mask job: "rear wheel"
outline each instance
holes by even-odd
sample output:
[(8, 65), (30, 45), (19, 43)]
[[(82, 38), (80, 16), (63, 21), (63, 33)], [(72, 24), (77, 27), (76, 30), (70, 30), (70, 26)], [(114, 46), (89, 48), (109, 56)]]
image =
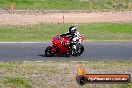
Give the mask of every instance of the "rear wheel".
[(77, 55), (80, 56), (84, 51), (84, 46), (82, 44), (78, 44), (77, 47)]
[(51, 57), (52, 56), (52, 52), (51, 51), (52, 47), (50, 46), (48, 46), (45, 51), (45, 56), (47, 57)]
[(79, 43), (79, 44), (76, 45), (76, 49), (77, 50), (73, 49), (71, 51), (72, 56), (80, 56), (84, 51), (84, 46), (83, 45)]

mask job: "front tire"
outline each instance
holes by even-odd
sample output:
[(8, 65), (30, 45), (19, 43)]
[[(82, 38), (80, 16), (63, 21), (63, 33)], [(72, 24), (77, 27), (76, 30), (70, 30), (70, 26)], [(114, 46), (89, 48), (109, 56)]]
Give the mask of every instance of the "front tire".
[(51, 57), (52, 55), (51, 51), (52, 47), (50, 46), (48, 46), (45, 51), (45, 56), (47, 57)]

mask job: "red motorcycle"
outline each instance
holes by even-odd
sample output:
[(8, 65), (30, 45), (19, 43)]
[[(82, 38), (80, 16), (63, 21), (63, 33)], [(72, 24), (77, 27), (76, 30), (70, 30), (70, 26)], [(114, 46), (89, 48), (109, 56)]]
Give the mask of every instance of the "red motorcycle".
[(62, 37), (59, 35), (55, 36), (52, 38), (52, 45), (47, 47), (45, 51), (45, 56), (49, 57), (57, 55), (65, 55), (80, 56), (84, 51), (84, 47), (81, 43), (79, 43), (83, 41), (84, 40), (82, 36), (79, 37), (79, 38), (80, 42), (78, 42), (76, 42), (75, 46), (76, 44), (76, 49), (74, 49), (70, 43), (70, 38), (72, 37), (68, 36), (66, 37)]

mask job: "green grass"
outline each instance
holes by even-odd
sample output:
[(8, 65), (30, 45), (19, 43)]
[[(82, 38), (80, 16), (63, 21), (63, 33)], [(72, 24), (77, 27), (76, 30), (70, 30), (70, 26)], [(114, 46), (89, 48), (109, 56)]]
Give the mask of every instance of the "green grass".
[[(76, 78), (77, 70), (80, 65), (86, 70), (86, 73), (91, 74), (100, 74), (98, 73), (105, 74), (128, 74), (132, 75), (132, 61), (120, 60), (122, 61), (117, 60), (113, 60), (109, 61), (106, 60), (102, 61), (96, 60), (94, 61), (53, 61), (34, 62), (30, 61), (26, 62), (0, 62), (0, 88), (59, 88), (71, 88), (69, 87), (76, 88), (117, 88), (130, 88), (132, 87), (132, 83), (126, 84), (87, 84), (83, 86), (79, 86), (76, 82)], [(44, 69), (49, 69), (47, 70)], [(52, 72), (50, 71), (53, 70)]]
[[(78, 0), (14, 0), (14, 4), (16, 9), (64, 9), (62, 10), (69, 9), (83, 9), (83, 2)], [(10, 2), (9, 0), (0, 0), (1, 4), (1, 8), (5, 8), (5, 9), (9, 8)]]
[[(57, 9), (62, 10), (79, 10), (77, 9), (82, 10), (84, 9), (84, 0), (14, 0), (14, 3), (15, 9), (45, 9), (43, 10), (47, 9), (45, 10), (49, 9), (53, 10), (54, 9), (59, 10)], [(122, 9), (127, 9), (132, 10), (132, 7), (130, 5), (132, 4), (131, 0), (93, 0), (93, 9), (96, 10), (111, 9), (111, 10), (116, 9), (114, 10), (119, 9), (117, 10)], [(10, 0), (0, 0), (0, 8), (5, 9), (9, 9), (10, 5)], [(89, 10), (89, 1), (87, 1), (86, 5), (85, 5), (87, 10)]]
[(35, 64), (31, 62), (29, 63), (27, 62), (26, 64), (22, 62), (10, 62), (6, 63), (0, 62), (0, 66), (1, 72), (6, 71), (6, 74), (11, 74), (13, 77), (15, 73), (12, 72), (15, 72), (20, 73), (18, 75), (22, 74), (20, 75), (27, 73), (28, 74), (32, 74), (30, 73), (35, 74), (44, 74), (42, 73), (51, 74), (56, 73), (60, 71), (62, 69), (57, 69), (57, 67), (55, 66), (50, 66), (50, 67), (45, 64), (39, 64), (37, 63)]
[(89, 24), (56, 24), (40, 24), (36, 25), (20, 26), (11, 26), (7, 25), (0, 26), (0, 41), (3, 42), (40, 42), (51, 41), (51, 38), (55, 35), (64, 33), (68, 31), (68, 27), (72, 25), (76, 25), (78, 30), (85, 38), (85, 40), (89, 40), (100, 41), (108, 40), (113, 41), (113, 40), (120, 41), (132, 41), (132, 24), (130, 23), (91, 23)]
[(7, 77), (4, 79), (4, 83), (7, 87), (12, 88), (32, 88), (32, 86), (30, 80), (24, 79), (26, 78), (14, 77)]

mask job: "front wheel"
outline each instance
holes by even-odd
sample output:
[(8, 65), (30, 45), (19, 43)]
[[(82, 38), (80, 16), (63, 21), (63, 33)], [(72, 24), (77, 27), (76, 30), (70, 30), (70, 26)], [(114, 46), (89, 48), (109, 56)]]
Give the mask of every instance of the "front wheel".
[(52, 47), (50, 46), (48, 46), (45, 51), (45, 56), (47, 57), (51, 57), (52, 55), (51, 51)]

